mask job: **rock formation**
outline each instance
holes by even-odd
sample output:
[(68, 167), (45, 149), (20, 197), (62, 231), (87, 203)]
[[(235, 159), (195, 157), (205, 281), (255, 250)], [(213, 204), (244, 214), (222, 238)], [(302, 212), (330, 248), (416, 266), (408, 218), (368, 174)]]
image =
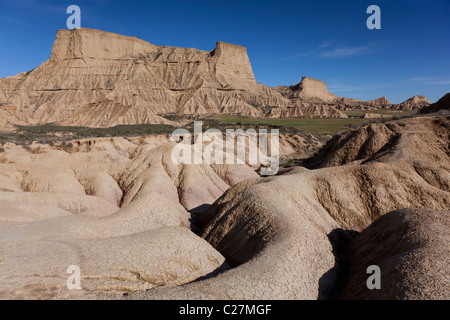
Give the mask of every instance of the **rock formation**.
[(64, 280), (69, 265), (77, 265), (81, 267), (83, 288), (89, 290), (111, 292), (115, 291), (124, 292), (167, 284), (182, 284), (211, 273), (225, 263), (223, 257), (205, 241), (190, 231), (191, 212), (212, 203), (217, 198), (231, 185), (245, 179), (259, 177), (248, 165), (175, 165), (171, 159), (171, 151), (174, 143), (168, 141), (168, 137), (149, 136), (132, 139), (116, 138), (111, 141), (105, 138), (80, 140), (71, 142), (71, 146), (63, 152), (58, 145), (52, 147), (35, 143), (25, 149), (21, 146), (10, 143), (3, 144), (0, 169), (0, 284), (0, 297), (4, 299), (19, 298), (54, 298), (77, 297), (77, 290), (68, 291)]
[[(401, 148), (408, 150), (408, 154), (421, 158), (428, 152), (435, 162), (438, 159), (444, 160), (448, 151), (445, 140), (445, 134), (450, 128), (447, 118), (436, 117), (432, 119), (434, 120), (418, 118), (405, 119), (401, 121), (391, 121), (384, 123), (373, 123), (357, 129), (350, 130), (342, 134), (334, 136), (318, 154), (309, 161), (308, 167), (313, 168), (317, 168), (339, 166), (355, 162), (368, 161), (382, 155), (386, 157), (390, 156), (390, 151)], [(419, 140), (413, 132), (417, 132), (419, 128), (423, 128), (423, 134)], [(411, 134), (407, 131), (411, 129)]]
[[(373, 251), (373, 259), (388, 259), (404, 270), (410, 270), (402, 261), (392, 260), (389, 252), (375, 252), (371, 248), (380, 231), (390, 233), (382, 226), (361, 236), (364, 241), (354, 236), (390, 211), (406, 208), (425, 208), (433, 220), (435, 210), (446, 210), (450, 201), (449, 158), (448, 143), (449, 131), (448, 120), (442, 117), (418, 117), (368, 125), (333, 138), (309, 164), (316, 169), (296, 168), (280, 176), (261, 178), (247, 165), (176, 165), (169, 159), (173, 144), (166, 136), (74, 140), (68, 148), (34, 143), (26, 148), (7, 142), (0, 154), (0, 262), (0, 298), (124, 298), (123, 293), (130, 299), (205, 299), (325, 299), (337, 297), (354, 298), (365, 297), (365, 292), (350, 294), (357, 280), (344, 281), (345, 272), (365, 267), (359, 250)], [(403, 279), (405, 285), (386, 297), (449, 298), (444, 291), (435, 292), (436, 284), (442, 283), (442, 273), (432, 272), (418, 282), (425, 287), (417, 296), (408, 292), (416, 274), (409, 271)], [(443, 254), (441, 243), (446, 243), (445, 233), (436, 233), (431, 229), (410, 237), (418, 240), (411, 259)], [(67, 268), (70, 264), (80, 266), (83, 290), (66, 290)], [(409, 219), (388, 218), (394, 231), (400, 235)], [(435, 233), (439, 246), (422, 244), (420, 236), (427, 237)], [(346, 266), (346, 248), (350, 242), (349, 270)], [(398, 252), (407, 252), (403, 243)], [(419, 228), (430, 228), (425, 221)], [(436, 230), (445, 230), (436, 224)], [(192, 230), (197, 230), (201, 240)]]
[[(295, 85), (272, 88), (256, 82), (245, 47), (218, 41), (215, 49), (209, 52), (190, 48), (180, 48), (154, 45), (140, 39), (97, 30), (83, 28), (74, 30), (58, 30), (50, 59), (33, 70), (0, 80), (0, 129), (13, 130), (15, 125), (54, 123), (79, 126), (106, 127), (123, 124), (160, 123), (172, 123), (162, 116), (169, 114), (190, 115), (209, 114), (238, 114), (251, 117), (347, 117), (338, 110), (356, 109), (373, 109), (391, 107), (390, 103), (385, 97), (367, 101), (339, 97), (329, 92), (324, 82), (304, 76), (301, 82)], [(403, 103), (401, 108), (409, 108), (422, 97)]]
[(390, 102), (386, 97), (383, 97), (375, 99), (366, 101), (350, 98), (339, 98), (335, 101), (337, 102), (336, 108), (340, 110), (375, 110), (384, 108), (385, 109), (389, 109), (393, 106)]
[[(336, 117), (345, 118), (346, 116), (340, 111), (351, 110), (366, 110), (389, 109), (409, 110), (418, 109), (431, 103), (426, 97), (417, 95), (397, 105), (393, 104), (385, 97), (364, 101), (352, 98), (340, 97), (329, 92), (325, 83), (321, 81), (307, 77), (303, 77), (302, 81), (296, 85), (286, 86), (281, 86), (274, 88), (285, 97), (289, 98), (294, 104), (289, 108), (272, 108), (265, 114), (269, 117), (305, 117), (304, 114), (316, 117), (321, 114), (325, 117)], [(368, 115), (368, 117), (380, 117), (378, 116)], [(305, 112), (308, 108), (309, 111)]]
[(431, 104), (431, 102), (424, 96), (418, 95), (416, 95), (399, 104), (394, 106), (392, 107), (401, 110), (413, 110), (422, 108)]
[[(93, 292), (127, 292), (168, 284), (180, 285), (212, 273), (227, 265), (222, 255), (192, 232), (195, 215), (204, 211), (231, 186), (244, 180), (258, 177), (258, 173), (247, 165), (175, 164), (170, 157), (174, 144), (167, 135), (127, 138), (102, 138), (77, 140), (51, 145), (35, 143), (24, 147), (10, 142), (2, 144), (0, 161), (0, 298), (76, 298), (80, 292), (67, 290), (65, 282), (67, 278), (66, 270), (69, 265), (77, 265), (81, 267), (83, 288)], [(280, 153), (292, 152), (291, 143), (284, 143), (283, 135), (280, 140)]]
[[(450, 252), (448, 241), (450, 234), (450, 211), (446, 211), (419, 209), (403, 209), (391, 212), (378, 219), (362, 232), (350, 243), (347, 261), (349, 278), (340, 296), (343, 299), (353, 299), (364, 300), (371, 299), (394, 300), (434, 300), (438, 299), (449, 300), (450, 284), (448, 280), (449, 268), (448, 259)], [(369, 290), (366, 284), (368, 275), (366, 271), (369, 265), (377, 265), (380, 269), (380, 290)]]
[(264, 115), (269, 118), (293, 118), (297, 117), (304, 118), (349, 118), (346, 114), (338, 110), (332, 105), (330, 105), (318, 102), (302, 102), (300, 99), (294, 102), (295, 106), (289, 107), (268, 108), (268, 112)]
[(288, 87), (282, 86), (275, 88), (286, 97), (291, 98), (299, 98), (303, 100), (317, 102), (325, 102), (330, 103), (334, 102), (339, 97), (329, 92), (325, 83), (319, 80), (307, 77), (303, 77), (301, 82), (297, 84)]
[[(355, 155), (340, 161), (341, 166), (309, 170), (302, 169), (283, 176), (243, 181), (229, 189), (210, 209), (202, 222), (204, 228), (200, 235), (218, 250), (234, 268), (213, 278), (176, 287), (168, 286), (133, 293), (127, 298), (138, 299), (320, 299), (338, 297), (343, 284), (349, 286), (342, 292), (345, 298), (359, 298), (370, 297), (368, 293), (353, 292), (352, 288), (361, 287), (366, 282), (359, 283), (361, 269), (368, 267), (367, 263), (383, 265), (385, 274), (398, 269), (397, 274), (387, 275), (384, 285), (388, 289), (378, 297), (399, 298), (449, 298), (448, 290), (438, 290), (440, 284), (445, 284), (448, 268), (445, 262), (448, 250), (445, 245), (448, 240), (448, 206), (450, 194), (448, 138), (449, 126), (438, 118), (418, 118), (388, 122), (383, 133), (385, 143), (373, 144), (365, 132), (371, 129), (364, 128), (349, 135), (343, 152)], [(428, 208), (428, 211), (415, 211), (410, 219), (405, 211), (402, 218), (395, 218), (396, 213), (383, 217), (386, 213), (401, 208)], [(350, 268), (346, 270), (346, 248), (350, 242)], [(435, 267), (428, 262), (427, 256), (441, 266), (427, 274), (426, 269)], [(375, 221), (374, 225), (353, 240), (356, 231), (364, 230)], [(416, 283), (422, 287), (416, 294), (411, 291)], [(352, 142), (353, 137), (364, 137), (360, 144)], [(345, 282), (345, 271), (351, 272), (349, 282)], [(418, 222), (422, 213), (426, 214), (423, 223)], [(410, 261), (420, 263), (416, 271)], [(403, 258), (399, 260), (392, 256), (398, 252)], [(389, 239), (380, 246), (380, 237)], [(397, 241), (404, 234), (407, 238)], [(401, 275), (400, 270), (408, 271)]]
[[(3, 128), (12, 128), (12, 124), (38, 124), (55, 122), (67, 125), (106, 127), (122, 124), (153, 123), (171, 123), (160, 115), (169, 114), (207, 114), (220, 113), (239, 114), (252, 117), (264, 116), (264, 107), (275, 106), (282, 108), (291, 106), (291, 101), (272, 88), (259, 84), (255, 80), (245, 47), (217, 41), (216, 48), (210, 52), (189, 48), (180, 48), (154, 45), (136, 38), (90, 29), (77, 29), (75, 30), (58, 30), (49, 60), (33, 70), (0, 80), (0, 102)], [(314, 115), (324, 116), (318, 109)], [(305, 109), (301, 114), (308, 114)]]
[[(177, 164), (172, 159), (173, 142), (168, 135), (82, 139), (47, 144), (35, 142), (24, 145), (0, 141), (0, 299), (299, 299), (449, 299), (448, 278), (448, 258), (450, 185), (449, 116), (436, 114), (370, 124), (333, 136), (320, 151), (305, 162), (305, 167), (295, 167), (277, 176), (262, 178), (255, 171), (260, 164)], [(0, 127), (13, 128), (12, 124), (37, 124), (55, 122), (66, 125), (106, 127), (118, 124), (155, 123), (173, 123), (162, 116), (176, 113), (181, 115), (220, 113), (275, 117), (346, 117), (339, 109), (391, 107), (386, 97), (364, 102), (330, 94), (324, 82), (306, 77), (297, 85), (273, 89), (256, 82), (244, 47), (221, 42), (210, 52), (187, 48), (156, 46), (138, 39), (90, 29), (58, 31), (50, 59), (34, 70), (0, 80)], [(312, 154), (311, 144), (320, 145), (320, 139), (281, 135), (280, 150), (284, 155), (297, 151)], [(375, 264), (382, 269), (382, 290), (369, 292), (364, 286), (367, 266)], [(67, 289), (68, 266), (80, 266), (82, 290)], [(450, 93), (436, 103), (422, 109), (422, 113), (448, 113)], [(214, 142), (202, 147), (226, 156), (228, 150), (220, 150)], [(187, 147), (196, 148), (198, 139)]]
[(391, 104), (389, 100), (385, 97), (384, 96), (382, 97), (377, 99), (366, 101), (366, 104), (378, 107), (386, 107), (391, 106)]
[(281, 86), (274, 88), (291, 101), (291, 106), (287, 108), (285, 107), (275, 107), (269, 108), (265, 115), (271, 118), (296, 117), (318, 117), (341, 118), (348, 118), (345, 114), (335, 108), (334, 103), (338, 97), (328, 91), (325, 83), (319, 80), (307, 77), (303, 77), (301, 82), (295, 85), (289, 86)]
[(419, 110), (418, 113), (421, 114), (436, 113), (449, 114), (450, 106), (450, 93), (448, 93), (445, 95), (435, 103), (428, 106), (426, 106)]

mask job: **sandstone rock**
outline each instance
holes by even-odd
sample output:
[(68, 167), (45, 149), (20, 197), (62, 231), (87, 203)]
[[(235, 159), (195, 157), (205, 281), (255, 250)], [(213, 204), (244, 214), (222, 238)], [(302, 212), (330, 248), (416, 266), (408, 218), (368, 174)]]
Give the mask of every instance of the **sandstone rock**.
[(302, 98), (300, 99), (332, 103), (339, 97), (329, 92), (325, 83), (319, 80), (307, 77), (303, 77), (301, 82), (295, 85), (287, 87), (282, 86), (275, 88), (285, 96), (289, 98)]
[[(332, 139), (328, 146), (329, 159), (319, 152), (316, 161), (317, 170), (297, 170), (284, 175), (260, 179), (250, 168), (218, 165), (176, 165), (170, 161), (171, 144), (166, 137), (137, 137), (126, 142), (123, 138), (74, 141), (70, 154), (55, 147), (42, 147), (40, 153), (31, 151), (41, 147), (34, 143), (29, 151), (10, 143), (4, 146), (5, 151), (0, 155), (2, 174), (11, 191), (2, 193), (1, 209), (9, 211), (0, 218), (0, 262), (2, 297), (29, 298), (123, 298), (122, 293), (129, 292), (128, 299), (324, 299), (338, 297), (345, 272), (345, 248), (354, 236), (353, 231), (361, 231), (388, 212), (402, 208), (426, 208), (434, 210), (446, 210), (450, 201), (450, 187), (448, 141), (448, 125), (444, 117), (422, 117), (373, 124)], [(65, 289), (66, 269), (70, 264), (80, 265), (85, 290), (74, 292)], [(190, 212), (219, 198), (202, 216), (204, 210), (196, 211), (197, 220), (189, 220)], [(404, 288), (390, 296), (423, 297), (427, 295), (412, 295)], [(194, 222), (203, 240), (197, 238), (185, 226)], [(77, 187), (66, 187), (66, 193), (56, 194), (57, 185), (66, 183)], [(44, 178), (38, 174), (49, 171), (50, 165), (53, 169), (56, 179)], [(413, 271), (401, 281), (413, 283)], [(12, 191), (24, 187), (40, 192)], [(46, 181), (42, 186), (33, 182), (38, 179)], [(123, 194), (117, 205), (119, 188)], [(360, 265), (356, 257), (352, 265)], [(86, 199), (96, 199), (90, 205)]]
[[(344, 299), (418, 300), (434, 300), (439, 299), (448, 300), (450, 296), (449, 271), (448, 259), (450, 252), (448, 245), (448, 241), (450, 234), (450, 211), (443, 211), (420, 209), (404, 209), (391, 212), (379, 218), (350, 242), (348, 256), (348, 271), (349, 277), (340, 297)], [(365, 272), (369, 265), (377, 265), (380, 269), (380, 289), (369, 290), (366, 285), (367, 279), (370, 275)]]
[(276, 87), (275, 89), (292, 102), (292, 106), (288, 108), (282, 107), (274, 108), (270, 108), (266, 114), (266, 116), (272, 118), (295, 117), (302, 117), (311, 118), (315, 117), (348, 118), (345, 114), (337, 110), (332, 103), (339, 97), (329, 92), (325, 83), (319, 80), (307, 77), (303, 77), (300, 83), (288, 87), (284, 86)]
[[(173, 143), (167, 135), (143, 137), (82, 139), (70, 142), (72, 147), (63, 151), (56, 142), (53, 146), (34, 143), (26, 148), (9, 142), (3, 145), (4, 151), (0, 155), (0, 179), (3, 189), (0, 195), (0, 298), (35, 299), (95, 298), (104, 293), (114, 295), (166, 285), (181, 285), (209, 275), (227, 266), (223, 257), (205, 241), (189, 231), (192, 212), (202, 212), (232, 185), (246, 179), (258, 177), (257, 173), (247, 165), (202, 165), (174, 164), (171, 159)], [(81, 269), (83, 290), (68, 290), (66, 286), (68, 265), (78, 265)]]
[(255, 81), (245, 47), (218, 42), (215, 49), (210, 52), (188, 48), (179, 48), (154, 45), (139, 39), (96, 30), (82, 28), (74, 30), (58, 30), (50, 59), (31, 71), (0, 80), (0, 102), (4, 116), (2, 126), (11, 128), (11, 124), (38, 124), (54, 122), (70, 125), (105, 127), (122, 124), (151, 123), (174, 124), (159, 115), (168, 113), (189, 114), (234, 113), (250, 116), (261, 116), (261, 111), (257, 108), (269, 105), (288, 106), (290, 101), (271, 88), (261, 85)]
[[(164, 284), (178, 285), (192, 281), (219, 268), (224, 262), (224, 258), (207, 243), (185, 228), (161, 228), (154, 230), (125, 236), (90, 239), (59, 239), (31, 241), (22, 240), (2, 243), (0, 270), (2, 274), (0, 295), (1, 299), (56, 299), (89, 297), (90, 292), (104, 292), (120, 294), (131, 291), (147, 289)], [(82, 290), (68, 290), (66, 283), (69, 276), (66, 269), (72, 265), (80, 266)]]
[(393, 120), (382, 123), (375, 123), (364, 126), (359, 129), (350, 130), (340, 135), (334, 136), (318, 154), (316, 157), (310, 159), (308, 166), (313, 168), (324, 167), (337, 166), (351, 163), (355, 161), (360, 162), (367, 162), (371, 160), (376, 160), (381, 162), (387, 159), (394, 158), (401, 152), (411, 157), (414, 157), (422, 163), (427, 162), (427, 157), (431, 157), (432, 161), (441, 161), (446, 162), (449, 153), (446, 141), (449, 128), (448, 121), (444, 118), (434, 117), (427, 117), (425, 118), (409, 118), (398, 120)]
[(379, 107), (388, 107), (392, 105), (389, 100), (385, 97), (384, 96), (377, 99), (371, 100), (370, 100), (366, 102), (367, 104)]
[[(178, 125), (161, 116), (167, 114), (238, 114), (251, 117), (347, 117), (336, 109), (339, 98), (330, 92), (322, 81), (306, 77), (298, 84), (288, 87), (271, 88), (256, 82), (245, 47), (218, 41), (215, 49), (209, 52), (190, 48), (180, 48), (154, 45), (140, 39), (97, 30), (81, 28), (73, 30), (58, 30), (50, 59), (33, 70), (0, 80), (0, 127), (4, 130), (14, 130), (14, 124), (25, 125), (56, 123), (73, 126), (106, 127), (125, 124), (156, 123)], [(378, 106), (388, 103), (386, 99), (373, 102)], [(266, 108), (273, 109), (269, 114)]]
[(436, 113), (449, 114), (450, 106), (450, 93), (445, 94), (440, 100), (435, 103), (428, 106), (423, 107), (422, 109), (417, 112), (423, 114), (432, 113)]
[[(387, 169), (372, 165), (366, 168), (366, 175), (380, 175), (379, 181), (368, 181), (359, 169), (351, 167), (331, 170), (325, 169), (318, 171), (266, 179), (245, 189), (232, 197), (226, 195), (233, 200), (217, 203), (218, 213), (203, 231), (203, 237), (213, 244), (235, 267), (214, 278), (178, 287), (161, 287), (150, 291), (133, 293), (129, 298), (136, 299), (322, 299), (335, 297), (343, 271), (343, 265), (341, 251), (353, 235), (344, 229), (363, 229), (380, 215), (393, 209), (408, 206), (427, 206), (445, 209), (450, 198), (449, 192), (440, 191), (436, 203), (427, 203), (437, 190), (418, 179), (396, 183), (389, 182), (383, 183), (390, 176), (401, 175), (403, 179), (407, 177), (407, 172), (403, 174), (392, 165)], [(403, 189), (404, 196), (395, 191), (406, 185), (408, 189)], [(370, 185), (376, 185), (376, 190), (367, 191)], [(386, 199), (390, 193), (392, 198)], [(368, 199), (374, 202), (369, 204)]]
[[(0, 298), (123, 298), (123, 292), (130, 292), (129, 299), (325, 299), (337, 297), (344, 283), (343, 298), (447, 298), (446, 291), (440, 291), (446, 271), (448, 210), (450, 199), (449, 125), (446, 117), (421, 117), (373, 124), (334, 137), (307, 165), (313, 170), (298, 168), (279, 176), (261, 179), (249, 165), (175, 164), (171, 159), (172, 143), (167, 136), (74, 140), (68, 148), (59, 143), (52, 146), (35, 143), (25, 147), (10, 143), (3, 143), (0, 157)], [(227, 113), (258, 117), (347, 117), (336, 108), (379, 108), (392, 106), (385, 97), (368, 101), (340, 98), (329, 93), (324, 82), (304, 77), (299, 85), (275, 89), (256, 83), (245, 47), (219, 42), (213, 51), (157, 46), (138, 39), (95, 30), (58, 31), (50, 60), (31, 71), (0, 80), (0, 125), (9, 130), (16, 124), (34, 124), (54, 122), (70, 125), (106, 127), (118, 124), (153, 123), (177, 124), (161, 117), (166, 114), (194, 114)], [(367, 263), (380, 259), (386, 261), (385, 292), (377, 296), (360, 289), (359, 272)], [(81, 266), (83, 290), (74, 292), (66, 289), (67, 265)], [(290, 153), (304, 144), (283, 137), (282, 152)], [(346, 248), (350, 241), (349, 281), (345, 284)], [(388, 245), (376, 251), (377, 238), (389, 237)], [(426, 263), (428, 256), (440, 266), (443, 273)], [(402, 208), (424, 208), (385, 215)], [(432, 110), (445, 108), (445, 97)], [(363, 232), (352, 241), (356, 231)]]
[[(353, 231), (362, 231), (374, 221), (388, 212), (402, 208), (431, 208), (435, 210), (446, 210), (450, 199), (450, 183), (448, 153), (448, 128), (440, 118), (418, 118), (393, 121), (390, 128), (384, 127), (386, 138), (390, 141), (390, 134), (399, 140), (394, 143), (371, 144), (367, 133), (368, 127), (349, 133), (344, 144), (344, 152), (356, 155), (340, 162), (345, 163), (359, 159), (367, 159), (361, 164), (357, 163), (315, 170), (302, 170), (286, 175), (242, 182), (227, 191), (199, 221), (205, 226), (201, 234), (235, 267), (213, 278), (177, 287), (169, 286), (134, 293), (127, 298), (137, 299), (318, 299), (336, 297), (340, 290), (345, 272), (345, 247), (354, 235)], [(414, 272), (410, 271), (401, 280), (408, 284), (395, 294), (414, 297), (408, 290), (414, 283)], [(437, 254), (446, 252), (442, 246), (448, 236), (444, 226), (435, 228), (442, 231), (435, 252), (431, 241), (428, 250)], [(420, 292), (432, 292), (442, 280), (443, 273), (435, 271), (430, 278), (439, 279), (429, 285), (419, 280), (424, 287)], [(401, 227), (402, 223), (395, 223), (385, 234), (393, 236), (392, 246), (381, 246), (388, 256), (397, 242), (395, 225)], [(442, 297), (442, 292), (426, 295), (421, 293), (415, 297)], [(363, 253), (352, 260), (356, 267), (360, 266), (358, 259), (364, 259)], [(351, 141), (355, 137), (365, 136), (360, 145)], [(379, 243), (374, 239), (370, 239), (368, 250)], [(433, 172), (434, 180), (422, 172)], [(379, 152), (374, 156), (360, 151)], [(379, 221), (393, 222), (387, 218)], [(425, 274), (426, 266), (420, 273)], [(341, 154), (338, 148), (334, 153)], [(385, 228), (378, 228), (382, 233)]]
[(394, 108), (402, 110), (413, 110), (418, 109), (431, 104), (431, 102), (424, 96), (418, 95), (416, 95), (412, 97), (399, 104), (394, 106)]
[[(290, 99), (294, 103), (294, 108), (271, 108), (265, 116), (272, 117), (333, 117), (346, 118), (347, 116), (339, 110), (370, 110), (384, 108), (390, 108), (393, 106), (385, 96), (374, 100), (363, 101), (352, 98), (340, 97), (329, 92), (325, 83), (319, 80), (307, 77), (303, 77), (301, 82), (295, 85), (287, 86), (281, 86), (274, 88), (285, 97)], [(425, 101), (422, 96), (414, 96), (408, 104), (405, 100), (403, 107), (404, 109), (412, 103), (418, 104)], [(307, 109), (312, 105), (316, 106), (316, 112)], [(321, 110), (317, 110), (318, 106)]]
[(385, 97), (383, 97), (376, 99), (365, 101), (360, 100), (351, 98), (347, 98), (343, 97), (345, 98), (340, 98), (336, 100), (337, 105), (336, 108), (340, 110), (368, 110), (389, 109), (397, 107), (391, 104), (389, 100)]

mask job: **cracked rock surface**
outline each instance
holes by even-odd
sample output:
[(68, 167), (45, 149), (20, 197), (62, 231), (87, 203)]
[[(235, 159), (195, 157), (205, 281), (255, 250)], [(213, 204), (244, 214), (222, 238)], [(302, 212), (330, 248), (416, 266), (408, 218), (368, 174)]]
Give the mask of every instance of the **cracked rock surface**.
[[(147, 138), (82, 141), (69, 152), (34, 144), (30, 152), (12, 144), (6, 144), (0, 158), (0, 180), (3, 189), (0, 194), (0, 298), (158, 299), (424, 299), (448, 299), (448, 226), (450, 197), (449, 122), (446, 117), (421, 117), (372, 124), (331, 139), (322, 151), (309, 162), (310, 169), (298, 167), (277, 176), (261, 178), (248, 166), (175, 165), (170, 160), (170, 142), (162, 137)], [(368, 276), (365, 269), (372, 264), (380, 265), (383, 290), (368, 292), (364, 286)], [(80, 265), (82, 290), (66, 290), (67, 270), (68, 265)], [(188, 228), (193, 221), (197, 230), (196, 235)], [(196, 213), (195, 221), (189, 218), (194, 209)]]
[[(448, 282), (448, 248), (444, 245), (448, 239), (448, 230), (450, 166), (448, 144), (449, 122), (442, 118), (416, 118), (389, 122), (385, 125), (397, 128), (397, 139), (385, 149), (383, 143), (375, 145), (361, 138), (372, 129), (367, 127), (344, 134), (345, 147), (363, 149), (345, 165), (308, 170), (293, 171), (287, 175), (247, 181), (230, 188), (205, 214), (204, 228), (201, 235), (217, 249), (235, 267), (216, 277), (176, 287), (167, 286), (134, 293), (127, 297), (133, 299), (316, 299), (337, 298), (342, 287), (347, 282), (343, 298), (449, 298), (445, 285), (439, 289), (439, 285)], [(385, 283), (394, 290), (378, 296), (354, 292), (353, 287), (363, 287), (368, 276), (359, 274), (366, 265), (366, 257), (371, 257), (371, 264), (388, 263), (383, 272), (400, 269), (407, 270), (407, 274), (397, 273), (401, 286), (397, 289), (396, 278), (386, 276)], [(411, 222), (418, 221), (423, 212), (425, 221), (419, 223), (420, 231), (409, 236), (417, 243), (409, 262), (407, 253), (409, 242), (401, 233)], [(428, 208), (428, 210), (401, 210), (402, 219), (395, 216), (399, 213), (384, 214), (402, 208)], [(427, 258), (434, 257), (442, 269), (436, 271)], [(398, 262), (393, 255), (397, 251), (405, 256)], [(333, 148), (339, 137), (329, 142), (328, 148)], [(397, 232), (390, 241), (385, 241), (386, 235)], [(340, 147), (330, 157), (339, 158)], [(441, 232), (430, 240), (435, 228)], [(391, 228), (384, 228), (379, 225), (391, 224)], [(413, 294), (416, 285), (422, 288)], [(414, 271), (413, 260), (419, 265)], [(353, 240), (355, 233), (364, 231)], [(346, 256), (350, 245), (350, 257)], [(380, 248), (379, 254), (372, 248)], [(382, 140), (390, 141), (388, 136)]]

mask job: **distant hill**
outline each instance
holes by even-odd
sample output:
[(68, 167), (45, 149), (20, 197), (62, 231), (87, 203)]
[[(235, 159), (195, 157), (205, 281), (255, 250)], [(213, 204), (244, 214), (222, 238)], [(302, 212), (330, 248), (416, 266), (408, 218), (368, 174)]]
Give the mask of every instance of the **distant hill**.
[(422, 107), (430, 105), (432, 103), (424, 96), (420, 95), (416, 95), (412, 97), (399, 104), (395, 105), (394, 108), (401, 110), (413, 110), (422, 108)]
[(433, 113), (448, 113), (450, 109), (450, 93), (448, 93), (445, 95), (439, 100), (435, 103), (425, 107), (421, 109), (418, 113), (424, 114)]
[(11, 77), (0, 79), (0, 130), (13, 130), (15, 125), (33, 125), (51, 123), (73, 126), (102, 127), (133, 124), (175, 124), (164, 115), (189, 115), (232, 114), (258, 118), (303, 117), (324, 117), (347, 118), (342, 110), (390, 108), (391, 104), (385, 97), (368, 101), (339, 97), (329, 92), (324, 82), (304, 76), (299, 84), (273, 88), (258, 83), (255, 79), (247, 52), (245, 47), (219, 41), (212, 51), (154, 45), (140, 39), (98, 30), (81, 28), (74, 30), (58, 30), (50, 58), (35, 69)]
[(287, 108), (293, 106), (291, 101), (274, 89), (256, 82), (245, 47), (218, 41), (215, 49), (209, 52), (190, 48), (182, 48), (154, 45), (140, 39), (97, 30), (83, 28), (74, 30), (58, 30), (50, 59), (33, 70), (0, 80), (0, 127), (11, 127), (11, 124), (38, 124), (55, 122), (67, 125), (78, 125), (96, 127), (106, 127), (122, 124), (151, 123), (171, 123), (161, 116), (167, 114), (211, 114), (215, 113), (236, 114), (253, 117), (264, 117), (264, 107), (274, 106)]

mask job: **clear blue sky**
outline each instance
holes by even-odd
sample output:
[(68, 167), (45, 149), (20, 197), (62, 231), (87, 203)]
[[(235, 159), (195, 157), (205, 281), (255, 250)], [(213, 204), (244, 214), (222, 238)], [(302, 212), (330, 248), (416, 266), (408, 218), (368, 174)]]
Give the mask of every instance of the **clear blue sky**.
[[(219, 40), (246, 46), (257, 81), (270, 86), (297, 84), (304, 75), (325, 81), (332, 92), (338, 95), (366, 100), (385, 95), (392, 103), (398, 103), (416, 94), (426, 95), (433, 103), (450, 90), (450, 0), (338, 0), (252, 1), (178, 0), (126, 1), (104, 0), (97, 1), (33, 0), (0, 0), (0, 78), (33, 69), (49, 58), (57, 29), (65, 29), (68, 16), (65, 9), (72, 4), (80, 5), (82, 12), (82, 27), (98, 29), (138, 37), (154, 44), (196, 48), (209, 51), (215, 48), (215, 42)], [(366, 8), (374, 3), (381, 8), (381, 30), (367, 30), (366, 25)]]

